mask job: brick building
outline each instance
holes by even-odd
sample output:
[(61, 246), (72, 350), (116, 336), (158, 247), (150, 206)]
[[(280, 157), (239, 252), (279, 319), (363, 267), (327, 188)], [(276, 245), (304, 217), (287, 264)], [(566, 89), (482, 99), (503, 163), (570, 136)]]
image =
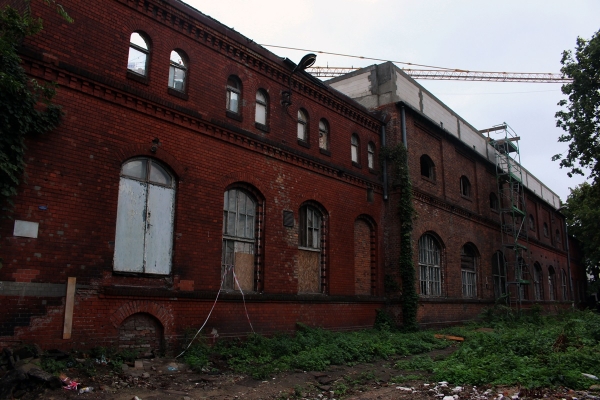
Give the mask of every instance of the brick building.
[[(389, 116), (385, 131), (388, 146), (404, 141), (407, 145), (416, 216), (412, 235), (420, 301), (418, 317), (422, 326), (470, 320), (505, 294), (513, 306), (527, 307), (537, 304), (549, 310), (584, 301), (586, 279), (575, 244), (571, 239), (568, 248), (564, 216), (559, 213), (560, 198), (518, 163), (518, 139), (507, 125), (479, 131), (441, 102), (433, 95), (390, 62), (361, 69), (350, 74), (327, 81), (329, 85), (345, 93), (367, 107)], [(385, 245), (385, 274), (396, 276), (399, 235), (395, 204), (398, 191), (393, 189), (386, 204)], [(513, 179), (506, 180), (507, 162)], [(507, 144), (511, 147), (508, 152), (502, 148)]]
[[(371, 103), (339, 85), (349, 79), (360, 86), (364, 74), (386, 75), (383, 65), (325, 84), (306, 73), (293, 62), (276, 56), (249, 39), (177, 0), (102, 0), (91, 5), (69, 0), (60, 2), (76, 22), (67, 24), (41, 1), (32, 1), (32, 13), (44, 20), (45, 32), (24, 42), (21, 52), (27, 72), (35, 79), (58, 82), (57, 100), (65, 113), (61, 126), (49, 135), (27, 141), (27, 179), (15, 200), (14, 221), (1, 221), (3, 266), (0, 270), (0, 345), (33, 341), (48, 349), (108, 345), (150, 349), (173, 348), (186, 331), (198, 329), (209, 316), (205, 331), (218, 333), (220, 337), (293, 330), (296, 322), (333, 329), (356, 329), (373, 325), (376, 310), (389, 306), (396, 314), (400, 304), (385, 290), (384, 279), (396, 279), (398, 224), (394, 211), (396, 190), (391, 188), (386, 200), (378, 154), (385, 134), (390, 144), (398, 143), (405, 127), (418, 217), (415, 224), (415, 265), (430, 277), (418, 283), (421, 293), (420, 323), (426, 324), (472, 319), (495, 299), (494, 283), (513, 279), (492, 269), (494, 254), (502, 250), (497, 211), (488, 206), (495, 184), (494, 163), (472, 144), (445, 122), (443, 127), (405, 93), (419, 93), (421, 104), (435, 105), (461, 129), (483, 137), (411, 80), (388, 97), (371, 92)], [(563, 273), (568, 266), (558, 198), (540, 183), (539, 192), (527, 185), (527, 209), (533, 213), (535, 234), (530, 234), (531, 258), (539, 262), (546, 281), (552, 265), (556, 295), (546, 303), (556, 305), (571, 298), (571, 291), (564, 292)], [(462, 194), (456, 187), (464, 175), (472, 186)], [(425, 247), (433, 257), (428, 265), (417, 254)], [(544, 225), (561, 236), (538, 234)], [(393, 81), (378, 83), (378, 90)]]

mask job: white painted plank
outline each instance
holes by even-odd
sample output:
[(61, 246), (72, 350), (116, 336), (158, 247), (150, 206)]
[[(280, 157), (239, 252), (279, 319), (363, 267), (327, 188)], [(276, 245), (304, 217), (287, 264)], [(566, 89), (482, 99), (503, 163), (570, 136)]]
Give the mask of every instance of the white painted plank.
[(116, 227), (114, 263), (114, 271), (143, 272), (144, 252), (144, 239), (146, 204), (146, 184), (141, 182), (125, 178), (121, 178), (119, 188), (119, 194)]
[(173, 233), (174, 189), (149, 184), (148, 193), (148, 213), (146, 229), (145, 248), (145, 272), (155, 274), (169, 274), (171, 267), (172, 241)]

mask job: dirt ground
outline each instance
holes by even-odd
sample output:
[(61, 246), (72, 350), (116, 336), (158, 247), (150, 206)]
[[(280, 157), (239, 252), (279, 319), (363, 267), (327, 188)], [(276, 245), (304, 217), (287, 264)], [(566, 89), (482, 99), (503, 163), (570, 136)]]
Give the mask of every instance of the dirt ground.
[[(133, 366), (125, 366), (122, 372), (116, 373), (105, 366), (99, 364), (93, 377), (86, 377), (84, 371), (74, 368), (64, 372), (70, 379), (81, 384), (80, 388), (92, 386), (93, 392), (83, 393), (62, 389), (41, 389), (18, 396), (23, 399), (48, 399), (59, 400), (74, 399), (157, 400), (166, 399), (189, 400), (208, 399), (221, 400), (314, 399), (318, 400), (333, 399), (359, 400), (402, 399), (429, 399), (448, 400), (517, 398), (580, 399), (600, 399), (589, 392), (575, 392), (562, 388), (531, 392), (521, 391), (516, 387), (458, 387), (441, 382), (432, 382), (426, 373), (403, 371), (394, 368), (395, 360), (387, 360), (351, 366), (333, 366), (323, 372), (296, 371), (279, 374), (267, 380), (259, 381), (247, 376), (228, 372), (209, 374), (195, 373), (178, 360), (165, 358), (137, 360)], [(454, 347), (429, 353), (432, 358), (444, 357), (451, 353)]]

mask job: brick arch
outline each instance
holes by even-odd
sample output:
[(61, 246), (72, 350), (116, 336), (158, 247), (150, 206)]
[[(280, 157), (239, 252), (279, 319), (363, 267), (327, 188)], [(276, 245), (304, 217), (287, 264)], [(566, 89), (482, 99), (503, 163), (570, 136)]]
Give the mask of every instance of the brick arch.
[(246, 172), (235, 172), (224, 176), (220, 180), (220, 185), (223, 190), (224, 191), (231, 187), (235, 184), (242, 184), (246, 183), (251, 185), (256, 189), (252, 193), (256, 195), (262, 200), (264, 200), (264, 190), (261, 189), (261, 187), (264, 182), (257, 178), (255, 174), (251, 174)]
[(136, 300), (124, 304), (120, 307), (110, 316), (110, 321), (117, 330), (127, 318), (132, 315), (138, 313), (146, 313), (151, 315), (157, 319), (162, 324), (164, 331), (164, 336), (166, 337), (170, 335), (174, 328), (174, 318), (171, 310), (169, 310), (162, 306), (154, 302), (141, 300)]
[(132, 144), (119, 149), (115, 153), (115, 157), (119, 164), (120, 165), (130, 158), (137, 156), (142, 156), (154, 158), (159, 160), (171, 168), (179, 181), (183, 181), (187, 173), (187, 168), (182, 165), (174, 156), (159, 146), (157, 148), (155, 152), (151, 151), (152, 144), (151, 140), (147, 143), (142, 143)]

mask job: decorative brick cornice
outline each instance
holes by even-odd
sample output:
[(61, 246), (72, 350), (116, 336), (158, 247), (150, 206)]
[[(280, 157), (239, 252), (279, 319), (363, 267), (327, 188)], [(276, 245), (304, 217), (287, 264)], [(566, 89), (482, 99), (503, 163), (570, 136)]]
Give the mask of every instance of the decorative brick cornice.
[[(378, 134), (381, 122), (357, 105), (352, 104), (353, 100), (349, 98), (342, 100), (341, 95), (334, 95), (331, 89), (322, 84), (310, 83), (309, 78), (300, 79), (301, 74), (295, 74), (290, 84), (290, 77), (291, 69), (286, 69), (281, 61), (278, 63), (274, 61), (276, 55), (272, 55), (273, 60), (269, 59), (268, 55), (259, 54), (269, 52), (242, 35), (198, 12), (197, 18), (179, 9), (182, 5), (175, 7), (173, 3), (177, 3), (177, 0), (156, 2), (152, 0), (116, 0), (128, 7), (190, 38), (198, 43), (222, 54), (237, 62), (242, 63), (247, 68), (251, 68), (256, 72), (278, 82), (286, 87), (291, 86), (294, 90), (345, 117)], [(240, 40), (246, 40), (246, 44), (235, 41), (235, 36)], [(225, 34), (217, 31), (224, 30)], [(249, 48), (256, 47), (256, 51)]]

